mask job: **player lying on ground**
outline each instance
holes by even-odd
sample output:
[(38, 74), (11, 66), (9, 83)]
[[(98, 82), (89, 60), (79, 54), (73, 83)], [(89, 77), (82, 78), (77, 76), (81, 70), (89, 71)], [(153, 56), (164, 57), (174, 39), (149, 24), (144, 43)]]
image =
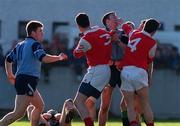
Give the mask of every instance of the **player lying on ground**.
[[(39, 126), (71, 126), (71, 121), (75, 115), (76, 111), (76, 109), (74, 105), (72, 100), (70, 99), (69, 99), (64, 102), (63, 108), (61, 113), (59, 113), (56, 111), (52, 109), (51, 109), (46, 112), (42, 114), (41, 114), (39, 122)], [(31, 120), (32, 115), (31, 113), (34, 108), (34, 106), (33, 105), (29, 105), (27, 109), (27, 115), (29, 120)]]

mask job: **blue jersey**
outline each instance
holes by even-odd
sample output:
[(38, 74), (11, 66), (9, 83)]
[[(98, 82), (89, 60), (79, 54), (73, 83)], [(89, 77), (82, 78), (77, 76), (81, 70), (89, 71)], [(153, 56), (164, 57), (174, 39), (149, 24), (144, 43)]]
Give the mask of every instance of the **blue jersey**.
[[(117, 42), (112, 42), (112, 51), (111, 60), (116, 61), (121, 60), (123, 56), (123, 51), (122, 47), (119, 46)], [(122, 30), (118, 30), (119, 38), (121, 38), (123, 34), (123, 31)]]
[(15, 62), (17, 63), (17, 67), (16, 76), (20, 74), (23, 74), (38, 77), (38, 78), (40, 77), (41, 69), (41, 63), (42, 59), (46, 54), (41, 44), (32, 38), (31, 37), (27, 37), (25, 40), (17, 44), (15, 48), (7, 55), (7, 61), (11, 63), (11, 62)]

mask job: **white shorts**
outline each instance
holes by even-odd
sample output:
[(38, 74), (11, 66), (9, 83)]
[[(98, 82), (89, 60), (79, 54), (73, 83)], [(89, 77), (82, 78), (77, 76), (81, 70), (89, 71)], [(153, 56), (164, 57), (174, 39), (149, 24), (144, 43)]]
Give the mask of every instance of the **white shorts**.
[(87, 83), (88, 83), (99, 91), (101, 92), (105, 86), (107, 83), (108, 85), (108, 83), (110, 79), (110, 73), (111, 75), (109, 65), (96, 65), (98, 66), (89, 67), (87, 70), (87, 72), (84, 77), (82, 81), (82, 82)]
[(144, 87), (147, 87), (148, 85), (148, 75), (146, 71), (147, 70), (145, 70), (141, 68), (139, 68), (135, 66), (127, 66), (122, 68), (124, 69), (121, 72), (121, 78), (122, 82), (121, 86), (121, 90), (130, 91), (136, 91)]

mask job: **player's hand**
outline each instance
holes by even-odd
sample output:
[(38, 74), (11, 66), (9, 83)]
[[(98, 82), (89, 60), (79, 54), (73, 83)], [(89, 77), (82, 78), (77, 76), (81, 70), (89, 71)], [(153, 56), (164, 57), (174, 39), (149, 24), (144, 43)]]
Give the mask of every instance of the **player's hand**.
[(59, 60), (67, 60), (68, 58), (68, 56), (66, 54), (62, 53), (60, 53), (59, 56)]
[(15, 76), (13, 75), (8, 75), (8, 79), (11, 84), (14, 85), (15, 83)]

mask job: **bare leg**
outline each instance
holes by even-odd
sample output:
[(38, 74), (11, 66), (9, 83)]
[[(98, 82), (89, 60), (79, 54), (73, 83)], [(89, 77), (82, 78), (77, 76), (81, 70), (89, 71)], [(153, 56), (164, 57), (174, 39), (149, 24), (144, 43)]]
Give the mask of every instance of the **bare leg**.
[(122, 118), (122, 120), (123, 126), (129, 126), (129, 122), (127, 112), (127, 107), (123, 93), (121, 91), (122, 99), (121, 97), (120, 107)]
[(92, 98), (94, 97), (89, 97), (86, 101), (86, 105), (90, 114), (90, 116), (94, 121), (96, 118), (96, 106), (95, 105), (96, 99)]
[(101, 103), (98, 117), (99, 125), (100, 126), (105, 126), (106, 122), (108, 118), (108, 114), (110, 105), (111, 103), (111, 99), (113, 88), (109, 86), (106, 86), (103, 90), (103, 91), (101, 95)]
[(123, 90), (122, 92), (123, 92), (124, 97), (127, 104), (127, 109), (129, 122), (135, 121), (136, 119), (136, 113), (134, 109), (134, 105), (135, 107), (134, 102), (134, 92), (126, 91)]
[(138, 95), (135, 95), (134, 100), (135, 98), (135, 108), (136, 114), (136, 118), (139, 123), (140, 125), (141, 123), (141, 115), (143, 114), (142, 111), (141, 103), (140, 98)]
[(81, 117), (81, 118), (84, 122), (85, 126), (94, 126), (94, 122), (93, 122), (92, 118), (91, 118), (86, 105), (85, 103), (87, 99), (87, 98), (88, 97), (83, 94), (79, 92), (78, 91), (74, 100), (74, 103)]
[(32, 112), (31, 125), (32, 126), (37, 126), (39, 122), (40, 116), (40, 115), (42, 112), (44, 108), (44, 103), (42, 98), (39, 92), (37, 91), (39, 90), (36, 90), (33, 97), (31, 99), (31, 104), (34, 105), (34, 108)]
[(13, 111), (4, 116), (0, 121), (0, 126), (7, 126), (11, 124), (15, 121), (21, 118), (25, 115), (26, 109), (29, 104), (30, 100), (28, 96), (22, 95), (16, 95), (15, 103), (15, 107)]
[(85, 104), (86, 100), (87, 100), (87, 96), (84, 95), (78, 92), (76, 95), (74, 102), (75, 105), (80, 115), (82, 120), (83, 120), (88, 117), (89, 117), (89, 113), (87, 108)]
[(153, 123), (153, 114), (149, 103), (148, 88), (149, 87), (145, 87), (137, 91), (138, 94), (140, 98), (142, 108), (145, 119), (147, 123)]
[(120, 110), (123, 111), (127, 111), (127, 107), (123, 94), (122, 95), (122, 96), (120, 104)]

